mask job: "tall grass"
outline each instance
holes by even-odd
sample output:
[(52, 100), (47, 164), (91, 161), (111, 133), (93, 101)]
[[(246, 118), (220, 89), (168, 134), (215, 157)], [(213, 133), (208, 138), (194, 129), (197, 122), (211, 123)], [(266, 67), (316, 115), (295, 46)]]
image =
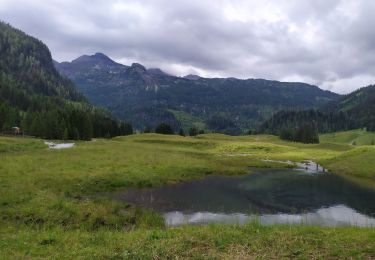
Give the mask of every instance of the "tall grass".
[(132, 187), (151, 187), (204, 177), (209, 174), (239, 174), (251, 172), (249, 167), (287, 167), (287, 165), (262, 161), (266, 159), (302, 161), (314, 160), (322, 164), (332, 172), (349, 174), (360, 178), (371, 186), (375, 175), (373, 164), (375, 150), (373, 146), (356, 147), (343, 143), (324, 142), (314, 145), (308, 145), (284, 142), (273, 136), (249, 136), (233, 137), (216, 134), (210, 134), (194, 137), (167, 136), (152, 134), (145, 134), (88, 142), (79, 142), (74, 148), (63, 150), (51, 150), (44, 145), (42, 140), (0, 137), (0, 258), (48, 257), (55, 258), (118, 258), (145, 259), (150, 258), (197, 257), (226, 258), (231, 255), (242, 257), (335, 257), (374, 257), (375, 230), (346, 228), (334, 229), (313, 227), (263, 227), (253, 224), (244, 227), (230, 226), (198, 227), (184, 227), (165, 230), (161, 216), (154, 212), (103, 198), (102, 194), (116, 190)]

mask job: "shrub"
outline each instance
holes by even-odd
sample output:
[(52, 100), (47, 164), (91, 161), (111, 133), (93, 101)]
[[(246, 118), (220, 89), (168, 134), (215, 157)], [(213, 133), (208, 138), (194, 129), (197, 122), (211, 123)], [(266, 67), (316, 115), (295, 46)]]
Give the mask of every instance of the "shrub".
[(162, 134), (166, 134), (173, 135), (174, 133), (174, 132), (170, 125), (169, 125), (165, 123), (162, 123), (158, 125), (155, 129), (155, 133)]

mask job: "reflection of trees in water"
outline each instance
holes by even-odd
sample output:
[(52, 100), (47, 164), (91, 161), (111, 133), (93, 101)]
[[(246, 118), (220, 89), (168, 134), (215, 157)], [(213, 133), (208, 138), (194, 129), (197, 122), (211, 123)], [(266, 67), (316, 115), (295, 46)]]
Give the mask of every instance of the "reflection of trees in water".
[(245, 185), (241, 185), (243, 194), (248, 198), (251, 203), (255, 202), (264, 207), (259, 209), (263, 212), (278, 213), (276, 212), (289, 213), (302, 213), (333, 205), (344, 204), (364, 214), (368, 215), (375, 212), (375, 204), (370, 202), (375, 199), (375, 192), (358, 186), (338, 176), (330, 174), (312, 175), (308, 175), (302, 176), (295, 173), (297, 172), (285, 173), (280, 172), (278, 173), (272, 173), (258, 174), (253, 178), (248, 178)]
[[(302, 175), (295, 171), (265, 171), (261, 173), (233, 177), (211, 176), (202, 180), (189, 182), (177, 185), (145, 190), (135, 190), (120, 195), (121, 198), (127, 201), (156, 209), (162, 211), (182, 211), (186, 212), (203, 211), (234, 213), (256, 213), (261, 214), (282, 213), (295, 214), (314, 211), (323, 207), (328, 207), (333, 205), (344, 204), (363, 214), (370, 215), (375, 214), (375, 192), (358, 186), (338, 176), (332, 174)], [(153, 200), (141, 199), (153, 197)]]

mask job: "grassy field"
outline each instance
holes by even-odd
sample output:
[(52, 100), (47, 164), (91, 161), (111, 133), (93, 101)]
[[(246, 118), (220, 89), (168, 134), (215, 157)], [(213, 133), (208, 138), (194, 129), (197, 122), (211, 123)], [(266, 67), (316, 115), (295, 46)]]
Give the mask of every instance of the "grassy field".
[[(322, 144), (308, 145), (285, 142), (273, 136), (247, 136), (233, 137), (217, 134), (201, 135), (197, 137), (165, 136), (153, 134), (136, 135), (105, 140), (96, 140), (89, 142), (80, 142), (72, 149), (50, 150), (38, 139), (0, 137), (0, 259), (9, 259), (29, 257), (71, 258), (134, 259), (153, 259), (174, 258), (178, 255), (182, 258), (243, 258), (248, 257), (271, 258), (289, 257), (308, 258), (375, 258), (375, 229), (326, 228), (299, 226), (280, 226), (264, 227), (254, 223), (243, 227), (218, 225), (205, 227), (182, 227), (170, 229), (165, 228), (161, 216), (154, 212), (106, 199), (101, 194), (129, 187), (149, 187), (199, 178), (209, 174), (239, 174), (249, 172), (249, 167), (286, 167), (285, 164), (264, 162), (263, 159), (300, 161), (315, 160), (335, 173), (344, 175), (368, 186), (375, 187), (375, 168), (372, 160), (375, 156), (375, 147), (358, 141), (356, 145), (351, 144), (352, 139), (344, 137), (352, 132), (321, 136)], [(357, 136), (357, 140), (371, 139)]]
[(321, 142), (338, 143), (354, 145), (374, 145), (375, 143), (375, 133), (373, 132), (368, 132), (364, 130), (350, 130), (352, 131), (339, 132), (321, 135), (320, 138)]

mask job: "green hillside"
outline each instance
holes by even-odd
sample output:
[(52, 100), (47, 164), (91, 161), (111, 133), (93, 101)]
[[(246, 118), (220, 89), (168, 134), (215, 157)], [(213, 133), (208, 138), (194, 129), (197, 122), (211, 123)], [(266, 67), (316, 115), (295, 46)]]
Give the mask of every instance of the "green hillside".
[(352, 131), (347, 131), (331, 133), (324, 134), (320, 135), (320, 139), (322, 142), (331, 143), (338, 143), (356, 145), (374, 145), (375, 143), (375, 132), (370, 132), (363, 130), (350, 130)]
[(371, 85), (366, 87), (361, 88), (349, 94), (344, 96), (336, 101), (328, 105), (326, 109), (329, 111), (336, 111), (343, 112), (347, 113), (356, 124), (360, 127), (366, 127), (373, 132), (375, 129), (375, 85)]
[(106, 136), (113, 136), (121, 133), (125, 135), (125, 126), (120, 127), (117, 121), (113, 120), (108, 113), (89, 104), (82, 94), (78, 92), (72, 82), (58, 73), (54, 67), (50, 52), (42, 42), (0, 21), (0, 133), (11, 134), (14, 127), (20, 127), (23, 134), (53, 139), (82, 139), (89, 140), (93, 137)]

